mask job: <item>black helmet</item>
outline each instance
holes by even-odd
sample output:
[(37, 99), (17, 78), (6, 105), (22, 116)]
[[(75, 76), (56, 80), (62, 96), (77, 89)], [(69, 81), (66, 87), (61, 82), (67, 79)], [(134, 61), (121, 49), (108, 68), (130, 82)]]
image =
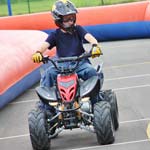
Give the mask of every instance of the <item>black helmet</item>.
[(52, 5), (52, 10), (51, 12), (53, 16), (55, 23), (57, 26), (64, 29), (62, 22), (63, 24), (63, 16), (74, 14), (75, 14), (75, 18), (74, 23), (75, 25), (76, 17), (77, 10), (73, 3), (68, 0), (58, 0), (58, 2), (57, 0), (53, 6)]

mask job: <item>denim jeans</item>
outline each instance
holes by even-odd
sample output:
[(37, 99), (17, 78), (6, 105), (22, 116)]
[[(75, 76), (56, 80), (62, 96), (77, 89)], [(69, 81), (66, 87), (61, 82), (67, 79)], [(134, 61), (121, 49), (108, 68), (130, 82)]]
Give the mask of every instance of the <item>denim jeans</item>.
[[(81, 80), (86, 80), (93, 76), (96, 76), (97, 74), (96, 69), (93, 67), (88, 59), (83, 59), (85, 60), (81, 60), (79, 63), (79, 65), (77, 69), (76, 68), (76, 72), (79, 78), (83, 79)], [(40, 83), (42, 87), (44, 86), (48, 87), (52, 87), (56, 82), (56, 78), (58, 74), (58, 70), (52, 65), (50, 65), (50, 67), (46, 69), (44, 73), (42, 74)], [(69, 62), (67, 63), (59, 64), (59, 66), (67, 67), (71, 67), (76, 64), (74, 62), (70, 63)]]

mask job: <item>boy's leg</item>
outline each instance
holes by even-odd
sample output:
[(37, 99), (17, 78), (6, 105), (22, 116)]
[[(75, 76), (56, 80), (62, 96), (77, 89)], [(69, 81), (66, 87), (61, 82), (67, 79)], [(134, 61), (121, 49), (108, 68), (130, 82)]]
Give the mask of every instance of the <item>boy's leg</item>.
[[(101, 77), (97, 72), (95, 68), (87, 61), (82, 63), (81, 64), (77, 70), (77, 73), (79, 77), (80, 78), (84, 80), (86, 80), (93, 76), (97, 76), (97, 74), (100, 79)], [(94, 93), (96, 94), (91, 96), (91, 102), (93, 106), (98, 100), (99, 102), (99, 93)], [(100, 88), (101, 86), (101, 82), (100, 83)], [(101, 81), (101, 79), (99, 80)]]
[[(56, 69), (52, 66), (51, 66), (45, 70), (41, 76), (40, 85), (42, 87), (51, 87), (55, 84), (57, 75), (57, 73)], [(54, 108), (44, 103), (40, 100), (40, 101), (37, 106), (39, 108), (43, 110), (50, 111), (53, 113), (54, 113)]]
[(83, 62), (82, 60), (77, 70), (77, 73), (79, 77), (80, 78), (84, 80), (86, 80), (93, 76), (97, 76), (97, 73), (95, 68), (90, 64), (88, 60), (86, 61), (85, 59)]
[(43, 87), (51, 87), (56, 83), (56, 79), (57, 75), (58, 74), (56, 69), (52, 66), (48, 67), (50, 68), (47, 68), (41, 76), (40, 85)]

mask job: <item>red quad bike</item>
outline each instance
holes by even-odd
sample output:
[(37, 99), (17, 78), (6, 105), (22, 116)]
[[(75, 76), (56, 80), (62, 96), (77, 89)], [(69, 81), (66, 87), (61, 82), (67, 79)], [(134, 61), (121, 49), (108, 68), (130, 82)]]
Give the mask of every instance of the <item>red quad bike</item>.
[[(55, 67), (59, 72), (57, 78), (56, 85), (52, 87), (37, 87), (36, 90), (37, 94), (42, 102), (48, 105), (53, 109), (53, 111), (40, 109), (41, 108), (36, 108), (29, 112), (28, 118), (30, 137), (32, 145), (34, 150), (49, 150), (51, 147), (51, 139), (55, 137), (62, 131), (68, 129), (80, 128), (91, 132), (96, 133), (98, 144), (110, 144), (114, 142), (114, 131), (119, 128), (118, 116), (118, 110), (116, 94), (111, 90), (101, 90), (99, 76), (94, 76), (89, 79), (85, 81), (79, 79), (75, 71), (79, 65), (80, 60), (90, 57), (92, 55), (88, 53), (84, 53), (84, 54), (80, 56), (60, 58), (55, 60), (48, 57), (43, 57), (43, 62), (47, 62), (50, 61)], [(70, 67), (58, 67), (57, 63), (66, 62), (71, 62), (74, 61), (76, 65), (72, 68)], [(92, 101), (94, 97), (93, 95), (99, 95), (97, 97), (95, 96), (96, 102), (92, 105), (91, 101)], [(102, 74), (101, 68), (99, 65), (97, 70), (98, 74)]]

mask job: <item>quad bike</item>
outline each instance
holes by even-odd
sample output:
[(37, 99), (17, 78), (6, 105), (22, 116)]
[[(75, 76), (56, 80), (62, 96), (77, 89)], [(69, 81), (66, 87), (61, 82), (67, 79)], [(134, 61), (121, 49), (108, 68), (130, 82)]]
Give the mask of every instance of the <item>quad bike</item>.
[[(48, 57), (44, 57), (43, 62), (45, 63), (49, 61), (52, 63), (59, 72), (56, 83), (53, 87), (37, 87), (36, 90), (37, 94), (42, 102), (51, 108), (50, 110), (37, 108), (31, 111), (28, 116), (29, 127), (30, 137), (33, 149), (38, 150), (49, 150), (51, 146), (51, 139), (55, 137), (62, 131), (68, 129), (81, 128), (96, 134), (98, 143), (101, 144), (109, 144), (113, 143), (115, 139), (114, 135), (114, 131), (119, 128), (117, 99), (114, 91), (110, 90), (101, 90), (100, 83), (102, 84), (103, 78), (100, 80), (98, 76), (94, 76), (89, 79), (85, 81), (79, 79), (75, 71), (79, 65), (80, 60), (85, 59), (92, 56), (88, 53), (85, 53), (80, 56), (60, 58), (58, 59), (51, 59)], [(74, 67), (58, 67), (58, 64), (62, 62), (75, 62)], [(102, 71), (100, 66), (98, 66), (97, 72), (99, 75), (103, 75)], [(94, 101), (94, 104), (91, 102)]]

